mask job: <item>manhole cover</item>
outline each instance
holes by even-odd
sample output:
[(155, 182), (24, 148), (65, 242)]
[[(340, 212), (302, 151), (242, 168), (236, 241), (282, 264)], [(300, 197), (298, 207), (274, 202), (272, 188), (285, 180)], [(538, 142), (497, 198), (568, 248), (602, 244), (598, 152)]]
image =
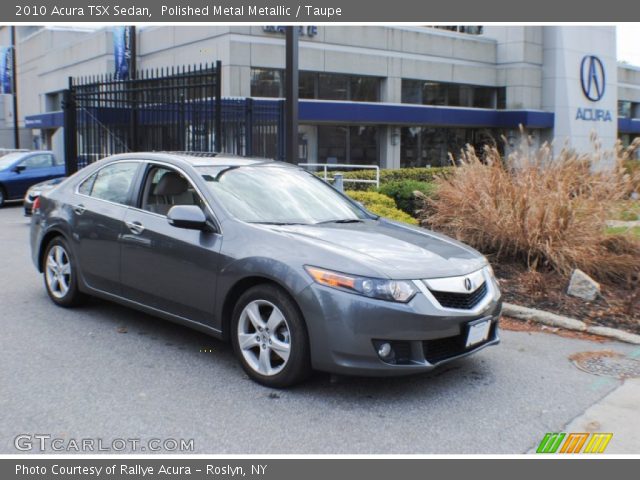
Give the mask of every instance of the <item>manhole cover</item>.
[(626, 357), (617, 353), (609, 351), (599, 351), (597, 352), (583, 352), (572, 355), (570, 359), (577, 368), (588, 373), (601, 376), (615, 377), (621, 379), (640, 377), (640, 361), (632, 358)]

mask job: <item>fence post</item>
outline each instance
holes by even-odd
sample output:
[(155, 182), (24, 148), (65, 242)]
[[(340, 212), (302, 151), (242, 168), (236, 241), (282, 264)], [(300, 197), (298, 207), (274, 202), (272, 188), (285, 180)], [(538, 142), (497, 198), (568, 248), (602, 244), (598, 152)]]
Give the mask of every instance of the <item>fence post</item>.
[(217, 60), (215, 70), (216, 68), (215, 102), (215, 151), (219, 153), (222, 152), (222, 88), (221, 84), (222, 80), (221, 61)]
[(339, 173), (335, 173), (333, 185), (338, 191), (343, 192), (344, 192), (343, 174)]
[(253, 137), (254, 117), (253, 113), (254, 102), (252, 98), (247, 98), (245, 102), (245, 156), (253, 156)]
[(71, 175), (78, 171), (77, 144), (77, 126), (76, 107), (72, 87), (72, 81), (69, 77), (69, 89), (64, 90), (63, 95), (63, 111), (64, 118), (63, 122), (64, 136), (65, 171), (67, 176)]
[(279, 100), (279, 109), (278, 142), (278, 160), (285, 160), (286, 155), (285, 148), (285, 100)]

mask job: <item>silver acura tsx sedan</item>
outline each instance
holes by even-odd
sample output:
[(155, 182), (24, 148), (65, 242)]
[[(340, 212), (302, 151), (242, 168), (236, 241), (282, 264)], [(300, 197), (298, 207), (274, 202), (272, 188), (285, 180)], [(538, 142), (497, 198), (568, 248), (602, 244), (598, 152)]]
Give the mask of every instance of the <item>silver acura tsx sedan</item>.
[(252, 379), (271, 387), (286, 387), (304, 379), (312, 369), (341, 374), (372, 375), (400, 375), (428, 371), (436, 366), (498, 343), (498, 321), (501, 309), (499, 289), (488, 261), (474, 249), (434, 232), (378, 217), (309, 172), (288, 164), (260, 159), (161, 153), (140, 153), (112, 156), (83, 169), (37, 199), (31, 225), (32, 257), (53, 303), (70, 308), (89, 295), (111, 300), (231, 341), (241, 365)]

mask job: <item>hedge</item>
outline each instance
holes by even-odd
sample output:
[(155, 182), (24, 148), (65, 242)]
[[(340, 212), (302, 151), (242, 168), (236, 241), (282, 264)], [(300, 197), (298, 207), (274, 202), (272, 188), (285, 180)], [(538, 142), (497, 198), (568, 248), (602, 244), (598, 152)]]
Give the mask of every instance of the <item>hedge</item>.
[(393, 220), (403, 222), (414, 225), (417, 225), (417, 220), (404, 212), (396, 208), (395, 201), (391, 198), (385, 195), (376, 192), (368, 191), (355, 191), (351, 190), (345, 192), (349, 197), (365, 206), (368, 210), (377, 215)]
[(434, 183), (411, 180), (405, 180), (403, 181), (393, 181), (383, 184), (378, 191), (381, 193), (394, 199), (396, 207), (408, 214), (414, 217), (416, 211), (422, 207), (416, 199), (414, 192), (418, 191), (428, 197), (433, 197), (437, 188)]

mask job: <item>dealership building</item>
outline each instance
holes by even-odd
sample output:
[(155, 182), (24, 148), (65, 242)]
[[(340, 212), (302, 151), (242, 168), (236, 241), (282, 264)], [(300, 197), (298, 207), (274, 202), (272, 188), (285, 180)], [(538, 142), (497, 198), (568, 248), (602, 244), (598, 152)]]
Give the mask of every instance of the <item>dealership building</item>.
[[(519, 127), (523, 126), (536, 144), (553, 139), (556, 149), (567, 143), (578, 151), (588, 150), (594, 130), (606, 148), (618, 139), (627, 144), (640, 134), (640, 67), (617, 63), (615, 26), (466, 26), (462, 27), (309, 25), (299, 28), (300, 162), (372, 164), (387, 168), (444, 165), (468, 143), (478, 148), (491, 143), (507, 151), (519, 142)], [(49, 148), (63, 153), (62, 93), (68, 85), (68, 78), (109, 73), (115, 70), (113, 30), (109, 28), (34, 27), (16, 26), (18, 116), (23, 147)], [(136, 30), (136, 59), (139, 70), (222, 61), (222, 97), (278, 98), (284, 95), (285, 40), (282, 27), (268, 26), (139, 26)], [(0, 95), (0, 147), (13, 147), (11, 94)], [(0, 44), (9, 45), (9, 27), (1, 27)]]

